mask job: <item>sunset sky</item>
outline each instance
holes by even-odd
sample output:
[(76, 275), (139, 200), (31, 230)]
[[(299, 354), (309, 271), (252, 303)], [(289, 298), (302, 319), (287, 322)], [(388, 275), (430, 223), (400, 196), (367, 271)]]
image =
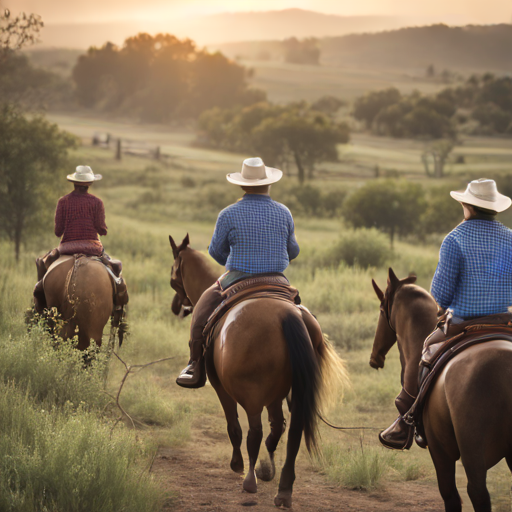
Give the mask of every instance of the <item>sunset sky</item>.
[(456, 23), (460, 20), (467, 23), (510, 23), (512, 19), (512, 0), (360, 0), (356, 2), (343, 0), (143, 0), (0, 0), (0, 5), (8, 7), (14, 12), (24, 11), (40, 13), (47, 23), (110, 22), (114, 21), (163, 20), (180, 17), (198, 16), (223, 12), (275, 10), (294, 7), (331, 14), (346, 15), (382, 15), (412, 17), (438, 18), (442, 21)]

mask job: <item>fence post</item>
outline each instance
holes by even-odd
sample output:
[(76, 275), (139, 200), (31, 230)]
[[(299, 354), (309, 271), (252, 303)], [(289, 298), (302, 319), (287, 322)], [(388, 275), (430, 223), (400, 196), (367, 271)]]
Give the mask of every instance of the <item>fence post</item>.
[(121, 160), (121, 149), (122, 149), (121, 145), (121, 141), (120, 137), (117, 141), (116, 156), (115, 155), (116, 160)]
[(161, 157), (160, 150), (160, 146), (156, 146), (154, 154), (154, 158), (157, 160), (160, 160), (160, 155)]

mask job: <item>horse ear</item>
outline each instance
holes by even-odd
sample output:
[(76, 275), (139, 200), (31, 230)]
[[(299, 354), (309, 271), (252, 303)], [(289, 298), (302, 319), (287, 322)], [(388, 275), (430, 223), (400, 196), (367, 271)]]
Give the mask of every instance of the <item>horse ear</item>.
[(171, 235), (169, 235), (169, 239), (170, 243), (173, 253), (175, 260), (178, 254), (178, 249)]
[(372, 278), (372, 284), (377, 296), (381, 302), (384, 298), (384, 293), (380, 289), (374, 280)]
[(399, 281), (399, 280), (395, 274), (391, 267), (389, 268), (388, 279), (388, 287), (390, 284), (393, 289), (398, 285)]
[(401, 281), (404, 284), (412, 284), (416, 282), (417, 280), (417, 276), (413, 274), (411, 274), (411, 275)]
[(184, 238), (182, 242), (182, 246), (185, 247), (190, 245), (189, 236), (188, 232), (185, 238)]

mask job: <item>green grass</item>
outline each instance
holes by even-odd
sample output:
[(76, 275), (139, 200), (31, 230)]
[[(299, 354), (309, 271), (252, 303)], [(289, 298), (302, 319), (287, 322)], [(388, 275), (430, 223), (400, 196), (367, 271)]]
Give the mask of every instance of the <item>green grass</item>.
[[(2, 498), (18, 504), (1, 510), (36, 510), (51, 488), (63, 505), (49, 504), (47, 510), (72, 510), (76, 503), (87, 504), (87, 510), (111, 510), (98, 503), (114, 503), (112, 510), (136, 510), (139, 498), (147, 503), (139, 510), (150, 510), (161, 502), (161, 494), (147, 474), (148, 452), (157, 444), (182, 447), (190, 438), (194, 422), (223, 422), (221, 408), (210, 387), (193, 393), (175, 386), (175, 377), (188, 360), (189, 320), (174, 318), (169, 310), (173, 295), (169, 282), (172, 254), (167, 236), (171, 234), (178, 243), (189, 232), (193, 248), (206, 252), (218, 210), (238, 198), (239, 190), (226, 183), (225, 174), (239, 168), (242, 156), (206, 151), (187, 146), (192, 136), (159, 127), (143, 127), (60, 115), (53, 118), (88, 138), (96, 128), (173, 147), (173, 156), (161, 163), (135, 157), (124, 157), (121, 162), (114, 160), (112, 152), (83, 145), (70, 156), (71, 166), (86, 163), (105, 177), (91, 190), (105, 201), (109, 234), (102, 240), (108, 253), (121, 259), (130, 294), (129, 317), (130, 334), (119, 352), (126, 364), (145, 364), (158, 359), (173, 357), (128, 376), (119, 401), (136, 422), (138, 442), (125, 423), (117, 425), (110, 439), (110, 429), (119, 412), (101, 390), (100, 368), (90, 373), (79, 370), (79, 360), (68, 346), (56, 352), (40, 330), (26, 336), (23, 315), (29, 304), (36, 273), (33, 259), (58, 243), (51, 231), (25, 245), (19, 265), (14, 263), (12, 246), (0, 241), (2, 264), (0, 271), (0, 382), (6, 388), (5, 399), (19, 401), (25, 413), (17, 412), (28, 426), (47, 417), (39, 435), (35, 429), (14, 441), (17, 425), (5, 434), (3, 465), (23, 469), (23, 484), (13, 486), (0, 475)], [(304, 305), (312, 310), (348, 365), (353, 386), (345, 392), (344, 404), (330, 413), (329, 421), (347, 426), (387, 427), (396, 417), (394, 399), (400, 390), (400, 365), (397, 349), (392, 348), (383, 371), (371, 370), (368, 363), (380, 305), (371, 285), (372, 277), (384, 289), (389, 265), (401, 277), (417, 272), (419, 284), (428, 289), (435, 268), (442, 235), (430, 236), (424, 244), (413, 238), (396, 241), (393, 253), (387, 246), (385, 258), (365, 268), (336, 262), (320, 265), (346, 229), (341, 219), (313, 217), (292, 206), (301, 253), (286, 272), (292, 283), (299, 288)], [(391, 454), (380, 447), (375, 431), (367, 432), (361, 442), (360, 433), (344, 434), (321, 427), (327, 477), (339, 485), (358, 488), (392, 485), (394, 481), (418, 480), (427, 485), (436, 486), (433, 465), (427, 452), (414, 448), (408, 453)], [(355, 136), (352, 145), (358, 153), (331, 167), (322, 165), (315, 184), (325, 191), (337, 190), (345, 192), (364, 183), (376, 163), (391, 170), (400, 161), (407, 176), (427, 186), (440, 185), (436, 180), (425, 180), (420, 167), (413, 165), (422, 145)], [(104, 454), (110, 454), (113, 474), (124, 476), (133, 508), (123, 508), (121, 486), (108, 498), (93, 486), (78, 486), (75, 497), (67, 496), (58, 484), (65, 467), (45, 458), (44, 488), (31, 480), (42, 459), (38, 459), (52, 442), (58, 461), (64, 461), (61, 443), (70, 443), (72, 453), (79, 457), (79, 445), (95, 454), (82, 468), (84, 480), (106, 468)], [(473, 139), (463, 148), (471, 151), (476, 164), (508, 157), (508, 150), (502, 143)], [(502, 463), (490, 473), (489, 484), (494, 501), (511, 502), (503, 490), (509, 473)], [(126, 369), (116, 359), (111, 360), (107, 391), (116, 394)], [(287, 176), (271, 190), (274, 197), (289, 203), (296, 178)], [(127, 476), (130, 471), (142, 476), (140, 488)], [(73, 426), (80, 435), (81, 442), (68, 439)], [(37, 439), (42, 448), (36, 453), (29, 439)], [(105, 497), (100, 501), (87, 501), (93, 493)], [(466, 176), (448, 181), (456, 188)], [(127, 453), (123, 457), (116, 447), (124, 443)]]

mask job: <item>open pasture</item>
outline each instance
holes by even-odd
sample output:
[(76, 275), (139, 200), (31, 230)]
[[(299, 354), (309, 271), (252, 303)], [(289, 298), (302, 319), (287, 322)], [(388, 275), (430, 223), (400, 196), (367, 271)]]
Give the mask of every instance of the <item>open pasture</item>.
[[(239, 168), (243, 156), (190, 147), (193, 133), (65, 115), (51, 115), (50, 119), (84, 139), (85, 144), (70, 156), (70, 168), (86, 163), (105, 177), (92, 191), (105, 201), (109, 234), (103, 240), (107, 253), (122, 260), (130, 294), (129, 316), (130, 334), (118, 354), (129, 364), (144, 364), (167, 356), (175, 359), (151, 366), (128, 378), (121, 395), (121, 405), (138, 421), (136, 433), (140, 441), (154, 450), (153, 471), (169, 494), (164, 510), (239, 510), (242, 503), (255, 500), (258, 510), (270, 510), (277, 483), (260, 484), (260, 493), (254, 497), (240, 494), (241, 482), (229, 469), (230, 452), (221, 408), (211, 386), (198, 390), (185, 390), (175, 386), (174, 379), (188, 359), (188, 321), (173, 317), (169, 308), (173, 295), (168, 282), (172, 258), (167, 235), (180, 241), (188, 231), (193, 247), (206, 252), (218, 211), (240, 197), (237, 189), (226, 182), (224, 175)], [(329, 421), (347, 426), (386, 427), (397, 416), (393, 401), (400, 389), (398, 352), (393, 349), (383, 371), (376, 372), (367, 365), (378, 315), (378, 301), (371, 287), (371, 278), (384, 285), (389, 264), (401, 277), (415, 271), (420, 285), (428, 288), (436, 265), (438, 246), (398, 241), (386, 264), (379, 268), (360, 269), (343, 264), (335, 268), (319, 268), (319, 257), (336, 242), (344, 226), (340, 218), (314, 218), (295, 214), (297, 236), (302, 253), (286, 272), (292, 283), (300, 289), (303, 302), (314, 313), (348, 365), (353, 386), (346, 390), (344, 400), (329, 414)], [(429, 453), (414, 446), (410, 452), (393, 453), (382, 448), (377, 439), (377, 430), (338, 432), (321, 425), (323, 460), (311, 461), (303, 448), (299, 455), (296, 486), (296, 510), (313, 510), (321, 501), (324, 510), (338, 510), (345, 502), (348, 510), (432, 510), (442, 510)], [(320, 165), (315, 186), (344, 189), (354, 187), (371, 177), (375, 165), (430, 185), (415, 160), (421, 156), (422, 144), (356, 135), (350, 144), (340, 148), (341, 163)], [(50, 232), (27, 245), (17, 268), (13, 264), (9, 245), (3, 244), (2, 253), (9, 264), (3, 268), (0, 281), (3, 300), (0, 321), (2, 336), (23, 332), (23, 310), (29, 303), (35, 276), (34, 258), (57, 244)], [(162, 153), (170, 156), (159, 162), (133, 156), (116, 162), (113, 152), (89, 146), (93, 131), (97, 130), (162, 145)], [(512, 151), (493, 140), (493, 146), (484, 139), (472, 139), (463, 146), (479, 164), (503, 159), (503, 170), (511, 169)], [(488, 480), (496, 512), (510, 510), (510, 474), (503, 463), (489, 473)], [(115, 394), (126, 369), (115, 359), (111, 361), (107, 390)], [(296, 179), (293, 175), (274, 187), (273, 194), (277, 199)], [(459, 467), (459, 488), (466, 504), (463, 469)], [(282, 466), (285, 444), (281, 443), (277, 453), (277, 468)], [(466, 164), (454, 182), (461, 184), (466, 177)], [(242, 429), (247, 432), (246, 418), (241, 417)]]

